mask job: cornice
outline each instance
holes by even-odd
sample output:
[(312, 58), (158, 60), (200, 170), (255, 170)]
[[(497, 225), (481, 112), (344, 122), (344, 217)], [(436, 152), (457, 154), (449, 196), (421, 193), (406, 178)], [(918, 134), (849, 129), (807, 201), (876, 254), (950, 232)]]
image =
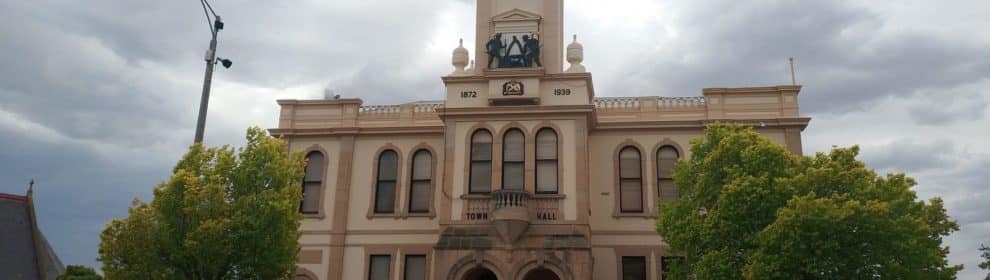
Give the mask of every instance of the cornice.
[(692, 120), (660, 121), (638, 121), (616, 122), (595, 122), (594, 130), (641, 130), (664, 129), (702, 129), (709, 124), (716, 123), (729, 123), (747, 126), (774, 128), (798, 128), (802, 130), (809, 124), (811, 118), (805, 117), (798, 117), (794, 118), (751, 119), (714, 119)]
[(332, 136), (355, 135), (442, 135), (444, 130), (442, 125), (434, 126), (415, 126), (393, 127), (339, 127), (317, 128), (277, 128), (269, 129), (270, 134), (277, 137), (284, 136)]
[(490, 116), (509, 116), (528, 115), (539, 116), (569, 114), (592, 114), (594, 111), (594, 105), (554, 105), (550, 106), (532, 105), (525, 105), (521, 106), (501, 106), (479, 107), (449, 108), (441, 108), (436, 110), (442, 120), (453, 117), (467, 117)]
[(703, 94), (714, 94), (723, 93), (727, 94), (742, 93), (766, 93), (789, 92), (787, 91), (796, 92), (800, 92), (802, 85), (779, 85), (777, 86), (755, 87), (735, 87), (729, 88), (725, 87), (711, 88), (703, 88), (702, 91)]
[(341, 99), (323, 99), (309, 100), (287, 99), (281, 99), (277, 100), (277, 104), (282, 105), (293, 105), (297, 104), (304, 105), (332, 105), (353, 104), (360, 105), (364, 102), (358, 98), (343, 98)]

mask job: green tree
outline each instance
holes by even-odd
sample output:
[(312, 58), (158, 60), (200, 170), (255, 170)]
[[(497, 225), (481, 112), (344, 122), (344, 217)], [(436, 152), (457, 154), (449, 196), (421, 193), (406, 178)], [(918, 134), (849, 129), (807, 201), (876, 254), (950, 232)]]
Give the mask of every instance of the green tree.
[(820, 153), (810, 157), (792, 155), (784, 148), (750, 129), (735, 125), (716, 125), (708, 126), (704, 138), (692, 141), (690, 158), (679, 161), (673, 174), (680, 196), (678, 200), (660, 205), (657, 230), (674, 252), (685, 256), (685, 261), (673, 269), (669, 279), (952, 279), (962, 266), (950, 266), (947, 262), (948, 247), (942, 247), (942, 238), (959, 229), (957, 223), (948, 217), (939, 197), (926, 202), (918, 200), (912, 188), (916, 182), (903, 174), (878, 175), (856, 159), (859, 147), (835, 148), (829, 153)]
[(64, 274), (60, 275), (55, 279), (60, 280), (100, 280), (104, 278), (95, 272), (94, 269), (85, 266), (79, 265), (68, 265)]
[[(981, 256), (983, 259), (983, 261), (977, 265), (982, 269), (987, 270), (990, 270), (990, 247), (987, 246), (983, 244), (981, 244), (978, 251), (982, 251)], [(988, 273), (988, 274), (985, 278), (985, 280), (990, 280), (990, 273)]]
[(301, 193), (299, 185), (302, 179), (305, 161), (300, 153), (287, 155), (285, 142), (270, 136), (259, 128), (249, 128), (247, 132), (247, 145), (236, 152), (231, 147), (205, 148), (199, 144), (193, 145), (176, 166), (170, 179), (154, 188), (154, 199), (149, 204), (135, 199), (125, 219), (111, 221), (102, 232), (98, 259), (102, 262), (105, 275), (108, 279), (279, 279), (289, 277), (294, 268), (298, 250), (299, 226), (301, 216), (298, 212)]

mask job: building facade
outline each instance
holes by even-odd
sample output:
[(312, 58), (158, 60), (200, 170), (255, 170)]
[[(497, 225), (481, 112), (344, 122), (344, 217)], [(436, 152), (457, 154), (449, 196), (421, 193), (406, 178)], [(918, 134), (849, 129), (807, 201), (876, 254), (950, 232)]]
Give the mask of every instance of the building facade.
[(304, 215), (296, 279), (661, 279), (664, 263), (675, 257), (653, 228), (659, 202), (678, 199), (670, 174), (676, 160), (690, 155), (689, 140), (703, 136), (704, 125), (717, 121), (747, 124), (796, 153), (801, 153), (801, 132), (811, 119), (799, 115), (797, 97), (801, 86), (729, 88), (705, 88), (698, 97), (596, 97), (591, 75), (582, 64), (584, 48), (574, 39), (564, 48), (562, 0), (478, 0), (475, 65), (468, 68), (470, 52), (459, 46), (452, 54), (453, 73), (441, 78), (446, 87), (446, 100), (365, 107), (360, 99), (282, 100), (278, 126), (269, 131), (289, 141), (289, 151), (305, 153), (308, 161), (302, 189), (304, 197), (300, 210)]

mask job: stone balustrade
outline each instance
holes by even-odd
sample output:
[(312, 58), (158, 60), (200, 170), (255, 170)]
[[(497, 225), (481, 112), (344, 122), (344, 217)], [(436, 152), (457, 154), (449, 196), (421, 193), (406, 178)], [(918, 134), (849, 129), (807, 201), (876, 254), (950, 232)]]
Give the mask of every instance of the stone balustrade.
[(524, 211), (530, 222), (535, 224), (548, 223), (552, 223), (563, 219), (562, 208), (563, 196), (557, 195), (534, 195), (522, 190), (497, 190), (488, 195), (472, 195), (461, 197), (465, 204), (463, 222), (471, 224), (487, 224), (491, 222), (495, 219), (493, 212), (504, 210), (514, 209)]
[(524, 208), (528, 207), (529, 193), (521, 190), (503, 190), (505, 189), (496, 191), (492, 194), (494, 206), (494, 210), (497, 210), (505, 208)]
[(359, 115), (380, 115), (395, 114), (399, 114), (401, 110), (401, 105), (369, 105), (365, 106), (359, 106)]

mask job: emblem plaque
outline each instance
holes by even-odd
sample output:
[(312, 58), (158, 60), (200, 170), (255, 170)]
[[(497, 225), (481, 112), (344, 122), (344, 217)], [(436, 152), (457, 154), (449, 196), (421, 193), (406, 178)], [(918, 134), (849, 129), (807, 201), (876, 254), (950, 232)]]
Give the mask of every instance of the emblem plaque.
[(503, 96), (507, 96), (522, 95), (524, 94), (524, 84), (520, 82), (515, 80), (511, 80), (503, 84), (502, 89)]

